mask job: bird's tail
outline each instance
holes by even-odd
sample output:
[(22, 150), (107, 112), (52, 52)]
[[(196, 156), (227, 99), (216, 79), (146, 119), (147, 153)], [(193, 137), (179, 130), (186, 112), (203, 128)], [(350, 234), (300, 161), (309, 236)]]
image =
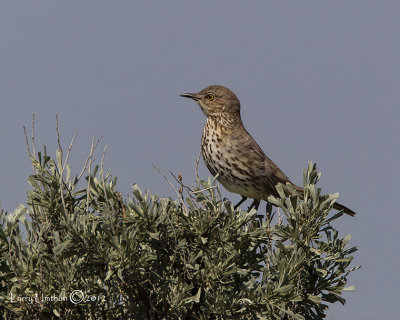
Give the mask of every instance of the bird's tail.
[[(346, 214), (351, 216), (355, 216), (356, 212), (355, 212), (347, 207), (341, 204), (336, 202), (337, 203), (334, 203), (333, 207), (335, 210), (342, 211)], [(298, 194), (302, 197), (303, 197), (304, 193), (304, 189), (298, 186), (293, 184), (294, 187)]]
[(355, 212), (347, 207), (341, 204), (336, 202), (335, 204), (334, 202), (333, 208), (339, 211), (343, 211), (344, 213), (349, 215), (351, 216), (355, 216), (356, 212)]

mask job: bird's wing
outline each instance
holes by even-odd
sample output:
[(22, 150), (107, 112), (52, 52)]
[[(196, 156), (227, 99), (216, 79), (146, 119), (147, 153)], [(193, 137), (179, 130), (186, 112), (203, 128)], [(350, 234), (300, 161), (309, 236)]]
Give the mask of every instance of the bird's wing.
[(277, 195), (275, 187), (279, 182), (285, 184), (290, 181), (284, 173), (272, 160), (267, 157), (261, 148), (246, 130), (243, 130), (240, 135), (236, 135), (232, 134), (229, 145), (228, 152), (234, 151), (242, 160), (248, 162), (248, 173), (256, 183), (264, 186), (269, 194)]

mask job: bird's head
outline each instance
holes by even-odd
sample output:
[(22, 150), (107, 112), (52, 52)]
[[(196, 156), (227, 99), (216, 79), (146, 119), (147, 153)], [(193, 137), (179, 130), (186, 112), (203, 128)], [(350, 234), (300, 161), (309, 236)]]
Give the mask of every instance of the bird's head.
[(229, 114), (240, 115), (240, 101), (232, 91), (226, 87), (218, 85), (212, 85), (203, 89), (197, 93), (184, 93), (179, 96), (184, 97), (190, 98), (198, 102), (200, 107), (206, 116), (222, 116), (225, 114)]

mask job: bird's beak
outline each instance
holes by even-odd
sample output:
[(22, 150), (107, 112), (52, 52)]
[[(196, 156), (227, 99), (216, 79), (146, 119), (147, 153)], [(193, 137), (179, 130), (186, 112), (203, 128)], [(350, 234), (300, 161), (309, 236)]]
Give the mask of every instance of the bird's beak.
[(200, 99), (197, 94), (193, 93), (184, 93), (179, 95), (182, 97), (190, 98), (196, 101), (198, 101)]

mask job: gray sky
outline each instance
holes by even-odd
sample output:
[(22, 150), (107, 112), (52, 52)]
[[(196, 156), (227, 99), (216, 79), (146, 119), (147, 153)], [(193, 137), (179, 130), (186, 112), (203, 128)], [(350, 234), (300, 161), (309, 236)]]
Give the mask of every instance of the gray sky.
[[(354, 262), (363, 266), (350, 277), (349, 285), (356, 285), (357, 292), (344, 294), (348, 304), (332, 306), (328, 319), (373, 319), (397, 319), (400, 300), (399, 216), (398, 209), (400, 110), (398, 101), (400, 78), (400, 1), (343, 0), (331, 1), (167, 1), (97, 1), (1, 1), (0, 7), (0, 145), (2, 152), (0, 163), (0, 199), (2, 208), (12, 212), (17, 203), (25, 203), (31, 166), (27, 158), (22, 125), (30, 126), (32, 113), (36, 114), (36, 138), (39, 146), (46, 145), (53, 155), (56, 147), (55, 114), (59, 115), (62, 141), (66, 149), (74, 132), (79, 133), (70, 158), (73, 168), (78, 173), (86, 158), (92, 135), (103, 136), (97, 159), (107, 143), (106, 168), (119, 178), (119, 190), (127, 194), (133, 181), (159, 195), (174, 196), (165, 181), (152, 167), (153, 163), (165, 171), (180, 172), (188, 185), (194, 182), (194, 165), (199, 149), (201, 131), (205, 118), (195, 103), (177, 96), (183, 92), (197, 91), (210, 84), (221, 84), (230, 87), (241, 100), (244, 124), (266, 153), (297, 183), (302, 184), (302, 170), (311, 159), (323, 173), (321, 184), (325, 192), (341, 192), (340, 201), (360, 213), (354, 218), (345, 216), (336, 225), (344, 235), (352, 233), (352, 243), (360, 247)], [(200, 173), (205, 179), (209, 174), (202, 163)], [(234, 202), (241, 197), (228, 195)]]

